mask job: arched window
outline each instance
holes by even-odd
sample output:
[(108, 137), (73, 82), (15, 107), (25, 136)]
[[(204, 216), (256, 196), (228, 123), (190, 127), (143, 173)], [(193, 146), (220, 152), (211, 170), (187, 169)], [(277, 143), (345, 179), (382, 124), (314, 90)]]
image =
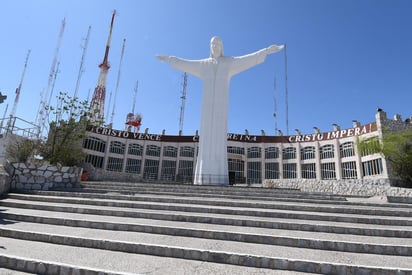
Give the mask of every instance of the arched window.
[(98, 138), (92, 137), (88, 137), (84, 139), (83, 144), (83, 148), (95, 151), (104, 153), (106, 149), (106, 142)]
[(320, 148), (320, 158), (323, 159), (334, 158), (334, 145), (332, 144), (327, 144), (321, 147)]
[(147, 145), (146, 150), (146, 155), (150, 156), (154, 156), (159, 157), (160, 155), (160, 149), (162, 149), (158, 146), (154, 145)]
[(314, 159), (315, 157), (315, 147), (313, 146), (308, 146), (301, 149), (301, 160)]
[(296, 148), (294, 147), (288, 147), (284, 148), (282, 153), (283, 159), (287, 160), (288, 159), (295, 159), (296, 157)]
[(194, 148), (189, 146), (184, 146), (180, 148), (180, 156), (183, 157), (194, 157)]
[(267, 147), (269, 148), (265, 148), (265, 159), (275, 159), (279, 157), (279, 149), (276, 147)]
[(244, 155), (245, 153), (245, 151), (243, 147), (228, 146), (227, 148), (227, 152), (231, 154), (235, 154)]
[(121, 142), (117, 141), (111, 141), (110, 146), (110, 153), (123, 154), (125, 153), (125, 144)]
[(143, 146), (139, 144), (131, 143), (130, 145), (129, 143), (128, 150), (128, 154), (139, 156), (141, 156), (143, 153)]
[(172, 146), (165, 146), (163, 149), (163, 156), (168, 157), (172, 157), (176, 158), (177, 156), (177, 148)]
[(354, 147), (354, 143), (352, 142), (347, 142), (340, 145), (340, 157), (343, 158), (353, 156), (355, 155)]
[(261, 156), (261, 148), (259, 147), (251, 147), (247, 149), (247, 157), (250, 158), (260, 158)]

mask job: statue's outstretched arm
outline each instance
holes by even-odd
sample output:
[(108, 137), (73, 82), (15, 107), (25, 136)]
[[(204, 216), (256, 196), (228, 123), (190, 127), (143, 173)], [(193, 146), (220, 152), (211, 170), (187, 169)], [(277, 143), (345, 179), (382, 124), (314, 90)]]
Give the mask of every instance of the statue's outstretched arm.
[(161, 61), (170, 63), (173, 67), (184, 72), (191, 74), (200, 78), (202, 77), (201, 74), (201, 70), (202, 60), (189, 60), (181, 58), (174, 56), (160, 55), (156, 55), (156, 58)]
[(284, 45), (272, 45), (267, 48), (266, 49), (267, 54), (272, 54), (278, 52), (284, 48)]
[(156, 55), (156, 58), (160, 60), (161, 61), (165, 62), (169, 62), (171, 61), (171, 57), (166, 55)]
[(233, 62), (232, 61), (233, 66), (231, 68), (231, 74), (232, 76), (243, 71), (252, 67), (265, 61), (267, 55), (272, 54), (278, 52), (284, 48), (284, 45), (272, 45), (270, 46), (262, 49), (256, 52), (242, 56), (232, 58)]

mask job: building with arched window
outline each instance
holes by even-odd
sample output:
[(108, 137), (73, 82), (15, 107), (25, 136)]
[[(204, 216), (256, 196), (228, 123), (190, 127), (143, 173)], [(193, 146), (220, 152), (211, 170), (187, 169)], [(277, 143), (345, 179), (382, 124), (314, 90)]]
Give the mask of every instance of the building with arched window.
[[(380, 111), (376, 115), (376, 121), (363, 125), (355, 121), (352, 128), (342, 130), (335, 126), (333, 130), (328, 132), (321, 132), (317, 129), (314, 133), (302, 134), (297, 130), (297, 135), (285, 136), (277, 136), (238, 134), (228, 133), (228, 166), (230, 183), (257, 184), (262, 184), (268, 181), (272, 183), (282, 182), (284, 184), (289, 182), (316, 181), (338, 182), (351, 180), (358, 181), (384, 181), (390, 178), (385, 160), (382, 155), (373, 151), (358, 152), (357, 139), (376, 137), (376, 141), (381, 140), (383, 127), (393, 129), (412, 126), (409, 122), (404, 122), (399, 119), (390, 120), (386, 118), (386, 112)], [(89, 129), (83, 143), (84, 150), (87, 154), (86, 161), (96, 167), (96, 179), (113, 180), (176, 182), (192, 183), (196, 164), (199, 135), (188, 136), (141, 133), (136, 133), (106, 128), (95, 127)]]

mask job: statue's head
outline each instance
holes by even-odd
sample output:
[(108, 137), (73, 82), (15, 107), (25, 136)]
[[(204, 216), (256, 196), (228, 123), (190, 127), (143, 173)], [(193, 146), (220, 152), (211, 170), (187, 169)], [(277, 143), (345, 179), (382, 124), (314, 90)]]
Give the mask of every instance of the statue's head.
[(224, 55), (223, 48), (223, 44), (221, 38), (217, 36), (215, 36), (211, 38), (210, 45), (210, 57), (214, 57), (213, 58), (222, 56)]

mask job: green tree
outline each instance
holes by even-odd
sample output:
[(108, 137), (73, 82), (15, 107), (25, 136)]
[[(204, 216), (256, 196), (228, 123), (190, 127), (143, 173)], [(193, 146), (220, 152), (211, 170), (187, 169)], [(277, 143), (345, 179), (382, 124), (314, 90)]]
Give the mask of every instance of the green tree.
[(412, 129), (408, 129), (401, 132), (396, 132), (385, 133), (383, 137), (383, 141), (382, 152), (386, 159), (390, 163), (393, 173), (401, 179), (402, 183), (400, 184), (404, 187), (412, 188)]
[(358, 142), (360, 152), (374, 152), (382, 154), (385, 158), (391, 171), (394, 176), (398, 177), (401, 181), (394, 181), (392, 185), (403, 187), (412, 188), (412, 129), (404, 129), (406, 130), (394, 132), (384, 131), (383, 137), (381, 143), (376, 143), (376, 137), (362, 140)]
[(70, 97), (65, 92), (61, 92), (57, 97), (58, 101), (56, 108), (50, 106), (46, 106), (47, 117), (49, 121), (53, 114), (55, 119), (49, 123), (49, 133), (47, 139), (43, 141), (39, 149), (39, 152), (41, 156), (52, 164), (60, 164), (66, 166), (74, 166), (80, 164), (84, 159), (85, 155), (82, 149), (82, 141), (85, 135), (86, 129), (88, 122), (87, 118), (88, 116), (88, 101), (80, 101), (76, 98)]

